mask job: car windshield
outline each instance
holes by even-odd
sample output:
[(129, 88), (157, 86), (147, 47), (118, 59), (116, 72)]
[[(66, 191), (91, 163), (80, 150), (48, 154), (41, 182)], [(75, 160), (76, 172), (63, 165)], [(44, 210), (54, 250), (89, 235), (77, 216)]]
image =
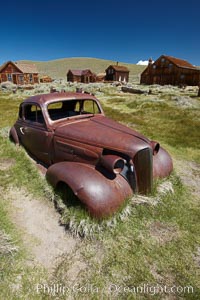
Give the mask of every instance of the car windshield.
[(55, 102), (48, 104), (47, 109), (48, 109), (48, 113), (52, 121), (56, 121), (61, 119), (74, 117), (77, 116), (81, 116), (85, 117), (101, 113), (101, 112), (97, 103), (93, 100), (87, 100), (83, 99), (85, 100), (64, 100)]

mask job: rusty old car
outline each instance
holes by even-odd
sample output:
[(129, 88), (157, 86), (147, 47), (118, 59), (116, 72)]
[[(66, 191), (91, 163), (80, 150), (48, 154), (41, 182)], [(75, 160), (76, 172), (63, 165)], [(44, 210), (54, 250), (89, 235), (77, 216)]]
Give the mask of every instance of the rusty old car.
[(66, 185), (81, 202), (91, 215), (97, 218), (103, 218), (111, 215), (119, 209), (124, 201), (134, 193), (148, 194), (152, 191), (153, 178), (169, 176), (173, 168), (172, 160), (169, 154), (157, 142), (150, 140), (141, 134), (105, 116), (99, 101), (96, 97), (88, 93), (56, 92), (57, 93), (43, 94), (32, 96), (20, 104), (18, 119), (10, 131), (10, 139), (16, 143), (24, 146), (28, 153), (47, 168), (46, 177), (50, 184), (55, 188), (61, 184)]

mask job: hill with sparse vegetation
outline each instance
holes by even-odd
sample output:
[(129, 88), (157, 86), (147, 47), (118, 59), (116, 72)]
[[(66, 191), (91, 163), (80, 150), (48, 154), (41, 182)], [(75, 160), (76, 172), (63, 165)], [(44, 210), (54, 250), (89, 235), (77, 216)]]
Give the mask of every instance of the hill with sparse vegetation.
[[(76, 57), (78, 58), (67, 58), (59, 59), (48, 61), (22, 61), (25, 62), (30, 63), (34, 63), (37, 67), (40, 74), (45, 74), (50, 76), (53, 78), (57, 79), (62, 78), (66, 78), (66, 73), (67, 73), (69, 69), (90, 69), (97, 74), (105, 72), (105, 69), (110, 65), (115, 65), (117, 62), (115, 61), (101, 59), (93, 58), (80, 58)], [(121, 62), (119, 62), (118, 61), (119, 65), (123, 65), (127, 67), (130, 71), (130, 79), (135, 80), (133, 79), (138, 80), (139, 77), (141, 73), (145, 68), (147, 66), (143, 66), (134, 64), (129, 64)]]

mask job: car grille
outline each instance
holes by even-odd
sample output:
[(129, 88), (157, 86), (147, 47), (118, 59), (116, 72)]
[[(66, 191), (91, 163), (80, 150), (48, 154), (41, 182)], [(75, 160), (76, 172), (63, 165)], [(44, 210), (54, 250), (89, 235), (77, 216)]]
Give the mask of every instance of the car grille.
[(150, 148), (145, 148), (145, 149), (138, 151), (134, 158), (134, 164), (136, 173), (137, 185), (137, 192), (143, 194), (147, 194), (151, 192), (152, 192), (153, 182), (153, 162), (152, 149)]

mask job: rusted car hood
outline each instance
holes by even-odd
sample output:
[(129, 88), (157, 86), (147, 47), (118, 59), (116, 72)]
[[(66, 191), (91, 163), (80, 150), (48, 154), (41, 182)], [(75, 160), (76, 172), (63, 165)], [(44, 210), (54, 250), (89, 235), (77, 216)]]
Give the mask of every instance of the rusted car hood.
[(62, 125), (58, 126), (55, 130), (55, 135), (63, 138), (69, 140), (76, 140), (85, 144), (92, 145), (102, 148), (106, 148), (125, 153), (130, 156), (134, 156), (136, 152), (147, 147), (151, 147), (148, 139), (136, 131), (133, 130), (106, 117), (102, 116), (92, 116), (94, 117), (74, 121), (67, 124)]

